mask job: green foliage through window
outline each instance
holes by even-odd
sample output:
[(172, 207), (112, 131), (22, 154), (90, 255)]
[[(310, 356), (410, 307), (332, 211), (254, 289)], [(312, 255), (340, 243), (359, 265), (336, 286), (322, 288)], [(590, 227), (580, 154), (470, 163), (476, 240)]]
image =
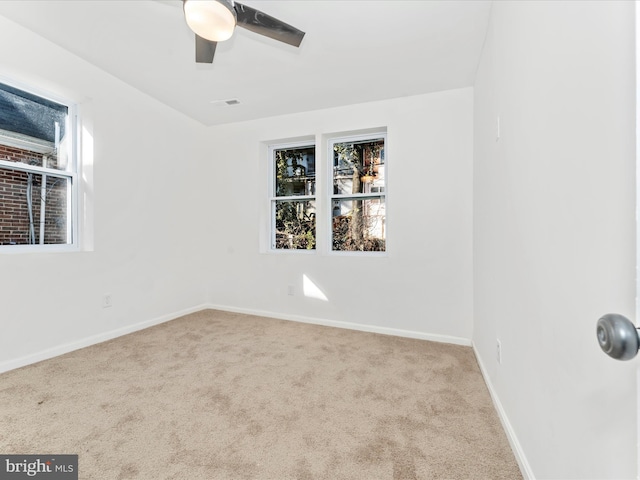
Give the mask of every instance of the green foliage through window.
[(302, 146), (293, 148), (275, 149), (273, 159), (275, 200), (273, 200), (275, 221), (274, 244), (275, 249), (299, 249), (311, 250), (316, 248), (315, 193), (315, 146)]
[[(316, 192), (316, 145), (302, 144), (270, 148), (270, 167), (272, 183), (270, 189), (271, 217), (271, 248), (275, 250), (315, 250), (320, 240), (320, 249), (347, 252), (386, 252), (386, 164), (385, 155), (386, 133), (360, 135), (329, 140), (326, 162), (322, 169), (318, 169), (320, 180), (326, 187), (320, 192)], [(323, 213), (320, 224), (324, 231), (317, 235), (316, 210)]]
[(333, 143), (333, 189), (332, 212), (332, 251), (385, 251), (386, 247), (385, 176), (384, 147), (384, 137), (354, 141), (338, 142)]

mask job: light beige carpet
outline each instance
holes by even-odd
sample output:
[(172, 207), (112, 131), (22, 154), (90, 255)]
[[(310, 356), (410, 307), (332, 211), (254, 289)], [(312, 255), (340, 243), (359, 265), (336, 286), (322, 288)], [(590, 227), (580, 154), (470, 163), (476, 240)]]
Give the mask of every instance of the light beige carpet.
[(291, 479), (514, 479), (522, 478), (470, 348), (209, 310), (200, 312), (133, 334), (0, 375), (0, 454), (79, 454), (79, 479), (179, 479), (183, 480), (238, 479), (282, 480)]

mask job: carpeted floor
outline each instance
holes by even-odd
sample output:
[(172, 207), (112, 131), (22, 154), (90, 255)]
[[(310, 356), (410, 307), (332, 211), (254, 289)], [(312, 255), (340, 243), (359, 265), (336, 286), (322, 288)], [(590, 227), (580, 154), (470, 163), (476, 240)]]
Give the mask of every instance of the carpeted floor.
[(522, 477), (494, 409), (471, 348), (209, 310), (179, 318), (171, 322), (0, 375), (0, 454), (79, 454), (79, 479), (175, 479), (186, 480), (239, 479), (275, 480), (298, 479), (518, 479)]

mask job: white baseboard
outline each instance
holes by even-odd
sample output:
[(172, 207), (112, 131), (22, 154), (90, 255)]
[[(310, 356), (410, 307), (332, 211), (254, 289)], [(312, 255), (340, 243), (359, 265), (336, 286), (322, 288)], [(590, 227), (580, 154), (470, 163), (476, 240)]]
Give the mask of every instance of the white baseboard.
[(475, 346), (470, 339), (454, 336), (435, 334), (355, 323), (322, 319), (261, 310), (211, 304), (200, 305), (110, 331), (58, 346), (25, 356), (0, 363), (0, 373), (5, 372), (67, 353), (172, 320), (188, 314), (207, 309), (262, 316), (291, 321), (390, 335), (467, 346), (472, 346), (480, 369), (510, 444), (525, 480), (536, 480), (521, 446), (504, 410)]
[(261, 316), (291, 321), (362, 331), (402, 337), (412, 338), (459, 345), (468, 346), (472, 345), (471, 340), (466, 338), (446, 335), (432, 334), (421, 332), (377, 326), (348, 322), (323, 319), (303, 316), (299, 315), (285, 314), (270, 311), (251, 309), (222, 305), (208, 304), (207, 308), (224, 311)]
[(124, 335), (172, 320), (182, 316), (209, 308), (205, 305), (198, 306), (186, 309), (159, 317), (123, 327), (57, 346), (35, 353), (0, 363), (0, 373), (1, 373), (55, 357), (76, 350), (106, 341)]
[(507, 415), (493, 386), (487, 371), (484, 366), (475, 345), (472, 345), (478, 364), (501, 422), (504, 429), (507, 435), (508, 440), (513, 451), (522, 474), (525, 480), (535, 480), (535, 477), (521, 445), (509, 420)]
[(276, 312), (210, 304), (202, 304), (197, 306), (131, 325), (102, 333), (72, 342), (60, 345), (28, 355), (0, 363), (0, 373), (15, 369), (80, 349), (175, 319), (184, 315), (207, 309), (211, 309), (239, 313), (262, 316), (291, 321), (383, 334), (467, 346), (471, 346), (471, 340), (466, 338), (453, 336), (434, 334), (348, 322), (330, 320), (294, 315), (284, 314)]

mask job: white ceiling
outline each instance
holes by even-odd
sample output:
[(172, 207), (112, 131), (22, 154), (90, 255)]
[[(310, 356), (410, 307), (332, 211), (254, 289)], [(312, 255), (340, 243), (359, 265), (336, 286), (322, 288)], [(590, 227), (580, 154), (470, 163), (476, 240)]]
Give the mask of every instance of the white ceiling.
[[(471, 86), (473, 82), (487, 28), (491, 0), (246, 0), (242, 2), (305, 31), (306, 35), (299, 50), (238, 27), (231, 40), (218, 45), (213, 65), (196, 64), (194, 60), (194, 37), (184, 21), (181, 0), (19, 0), (0, 2), (0, 14), (30, 29), (138, 89), (205, 125), (212, 125)], [(215, 106), (212, 101), (237, 98), (241, 104), (233, 106)]]

